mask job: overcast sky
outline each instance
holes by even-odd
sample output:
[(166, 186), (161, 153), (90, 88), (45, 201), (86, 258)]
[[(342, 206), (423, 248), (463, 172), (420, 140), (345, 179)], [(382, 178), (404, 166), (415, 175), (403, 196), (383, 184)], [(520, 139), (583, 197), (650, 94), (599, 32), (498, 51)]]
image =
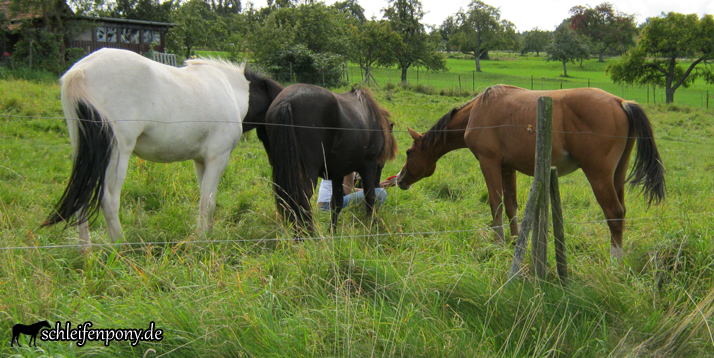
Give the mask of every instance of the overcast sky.
[[(644, 22), (647, 17), (658, 16), (663, 12), (668, 12), (672, 11), (687, 14), (696, 13), (700, 15), (707, 14), (714, 14), (714, 0), (597, 0), (593, 1), (581, 0), (482, 0), (487, 4), (499, 8), (501, 12), (501, 18), (513, 22), (519, 31), (527, 31), (535, 27), (547, 30), (553, 30), (561, 21), (569, 16), (569, 9), (574, 6), (581, 5), (587, 5), (594, 7), (604, 2), (610, 2), (619, 10), (626, 13), (636, 15), (637, 24)], [(471, 0), (421, 0), (423, 9), (426, 13), (422, 23), (433, 25), (440, 25), (445, 18), (455, 13), (461, 8), (466, 8)], [(369, 19), (374, 15), (379, 19), (383, 18), (381, 10), (387, 6), (387, 0), (358, 0), (359, 4), (365, 9), (365, 14)], [(257, 9), (266, 5), (266, 0), (251, 0)], [(325, 0), (325, 4), (332, 4), (336, 0)]]

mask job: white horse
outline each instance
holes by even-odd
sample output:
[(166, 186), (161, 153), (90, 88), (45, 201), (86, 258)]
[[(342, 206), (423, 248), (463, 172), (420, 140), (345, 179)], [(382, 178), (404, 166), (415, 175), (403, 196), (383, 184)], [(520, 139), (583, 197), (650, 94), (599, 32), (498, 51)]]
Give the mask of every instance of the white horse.
[(54, 211), (41, 226), (47, 226), (63, 221), (70, 225), (79, 225), (80, 242), (89, 245), (88, 221), (95, 219), (100, 208), (104, 215), (110, 236), (113, 242), (123, 237), (119, 218), (120, 192), (126, 176), (129, 159), (132, 153), (146, 160), (163, 163), (193, 160), (200, 189), (198, 230), (203, 233), (211, 231), (219, 181), (228, 163), (230, 154), (241, 138), (243, 131), (258, 127), (259, 137), (264, 138), (265, 127), (255, 123), (264, 123), (267, 108), (283, 88), (278, 83), (247, 70), (244, 66), (218, 60), (197, 59), (187, 61), (185, 67), (177, 68), (155, 62), (130, 51), (113, 49), (102, 49), (91, 54), (75, 64), (61, 79), (61, 100), (69, 131), (74, 163), (69, 183)]

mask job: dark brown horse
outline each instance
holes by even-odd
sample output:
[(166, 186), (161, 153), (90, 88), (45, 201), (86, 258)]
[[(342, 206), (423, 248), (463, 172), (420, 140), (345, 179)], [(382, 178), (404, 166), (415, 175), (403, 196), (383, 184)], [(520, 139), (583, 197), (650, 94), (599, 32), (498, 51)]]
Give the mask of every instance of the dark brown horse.
[[(297, 229), (305, 229), (309, 232), (313, 231), (310, 199), (313, 193), (318, 177), (341, 181), (343, 177), (355, 171), (359, 173), (363, 181), (367, 214), (372, 215), (375, 199), (375, 188), (378, 184), (385, 161), (394, 159), (397, 152), (397, 143), (391, 132), (392, 124), (389, 112), (381, 108), (366, 89), (355, 89), (343, 94), (336, 94), (317, 86), (298, 84), (286, 87), (271, 104), (266, 117), (267, 139), (264, 143), (273, 169), (273, 182), (278, 210)], [(344, 194), (342, 185), (332, 185), (331, 224), (335, 228), (338, 215), (342, 208)]]
[[(665, 196), (664, 168), (656, 146), (650, 122), (640, 106), (598, 89), (587, 88), (547, 91), (532, 91), (510, 86), (498, 85), (489, 88), (463, 107), (453, 109), (443, 117), (424, 135), (408, 129), (414, 142), (407, 151), (407, 161), (397, 177), (400, 189), (407, 189), (414, 183), (433, 174), (439, 158), (452, 150), (468, 147), (479, 161), (486, 182), (497, 240), (504, 241), (502, 202), (510, 222), (511, 235), (516, 236), (518, 232), (516, 190), (516, 171), (532, 176), (534, 172), (535, 146), (536, 136), (532, 134), (536, 126), (538, 97), (553, 97), (552, 165), (557, 167), (560, 176), (569, 174), (579, 168), (583, 170), (607, 219), (611, 234), (611, 256), (622, 257), (622, 236), (626, 211), (625, 204), (625, 183), (628, 179), (632, 185), (641, 184), (650, 204), (660, 202)], [(636, 141), (637, 154), (630, 177), (626, 175), (630, 156)]]

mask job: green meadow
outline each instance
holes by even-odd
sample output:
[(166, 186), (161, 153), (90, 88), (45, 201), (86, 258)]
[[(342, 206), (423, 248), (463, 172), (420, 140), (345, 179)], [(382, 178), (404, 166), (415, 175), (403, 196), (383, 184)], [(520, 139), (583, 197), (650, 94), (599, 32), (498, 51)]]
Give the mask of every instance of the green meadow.
[[(120, 216), (128, 245), (111, 245), (102, 216), (89, 228), (94, 245), (87, 254), (79, 248), (75, 228), (38, 228), (64, 189), (71, 169), (69, 140), (59, 100), (57, 81), (0, 72), (0, 341), (0, 355), (18, 357), (520, 357), (714, 357), (714, 149), (714, 111), (696, 103), (705, 86), (699, 84), (675, 94), (675, 105), (647, 104), (646, 98), (623, 96), (645, 104), (667, 172), (667, 200), (649, 209), (636, 188), (627, 190), (628, 219), (624, 239), (624, 260), (612, 261), (609, 256), (609, 231), (584, 174), (578, 171), (560, 180), (571, 283), (564, 288), (558, 282), (551, 248), (547, 280), (539, 281), (529, 275), (506, 285), (514, 246), (494, 244), (486, 188), (476, 160), (468, 150), (454, 151), (441, 159), (435, 173), (404, 192), (392, 187), (372, 226), (360, 206), (344, 209), (335, 234), (329, 232), (329, 214), (317, 214), (317, 236), (297, 243), (278, 217), (271, 190), (271, 167), (255, 133), (247, 133), (235, 150), (218, 191), (214, 232), (204, 238), (196, 235), (199, 193), (192, 162), (161, 164), (132, 158), (122, 197)], [(422, 132), (453, 107), (463, 104), (472, 97), (452, 95), (470, 91), (473, 60), (449, 59), (450, 73), (431, 73), (410, 71), (410, 87), (386, 83), (398, 81), (396, 70), (375, 70), (380, 87), (372, 87), (378, 101), (392, 113), (401, 154), (384, 168), (384, 177), (399, 172), (411, 141), (406, 126)], [(559, 78), (561, 66), (535, 57), (524, 58), (502, 54), (487, 62), (472, 84), (476, 91), (500, 82), (530, 88), (530, 83), (568, 88), (590, 84), (621, 95), (604, 75), (604, 65), (587, 60), (582, 68), (569, 64), (570, 78)], [(10, 347), (13, 324), (43, 321), (80, 324), (91, 320), (94, 328), (148, 328), (151, 321), (163, 332), (163, 340), (132, 345), (126, 341), (85, 343), (41, 341), (29, 349), (26, 336), (19, 337), (23, 348)], [(520, 175), (518, 184), (519, 218), (524, 209), (531, 178)], [(462, 91), (453, 90), (458, 85), (458, 74), (462, 75)]]

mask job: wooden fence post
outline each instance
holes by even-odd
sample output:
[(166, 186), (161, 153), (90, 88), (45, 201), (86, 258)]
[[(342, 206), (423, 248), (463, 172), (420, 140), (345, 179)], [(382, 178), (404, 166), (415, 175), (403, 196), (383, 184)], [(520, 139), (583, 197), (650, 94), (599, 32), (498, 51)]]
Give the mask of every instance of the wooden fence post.
[(567, 284), (568, 276), (567, 261), (565, 247), (565, 240), (562, 209), (560, 197), (558, 178), (558, 171), (556, 167), (551, 167), (550, 190), (554, 239), (554, 244), (556, 259), (556, 268), (561, 284)]
[(526, 240), (532, 228), (534, 229), (532, 240), (532, 266), (534, 273), (540, 278), (545, 278), (546, 271), (547, 255), (548, 212), (549, 194), (550, 170), (552, 143), (552, 122), (553, 102), (551, 97), (539, 97), (538, 102), (538, 114), (534, 180), (533, 181), (516, 245), (513, 262), (509, 274), (510, 278), (517, 274), (521, 269), (525, 254), (527, 244)]

